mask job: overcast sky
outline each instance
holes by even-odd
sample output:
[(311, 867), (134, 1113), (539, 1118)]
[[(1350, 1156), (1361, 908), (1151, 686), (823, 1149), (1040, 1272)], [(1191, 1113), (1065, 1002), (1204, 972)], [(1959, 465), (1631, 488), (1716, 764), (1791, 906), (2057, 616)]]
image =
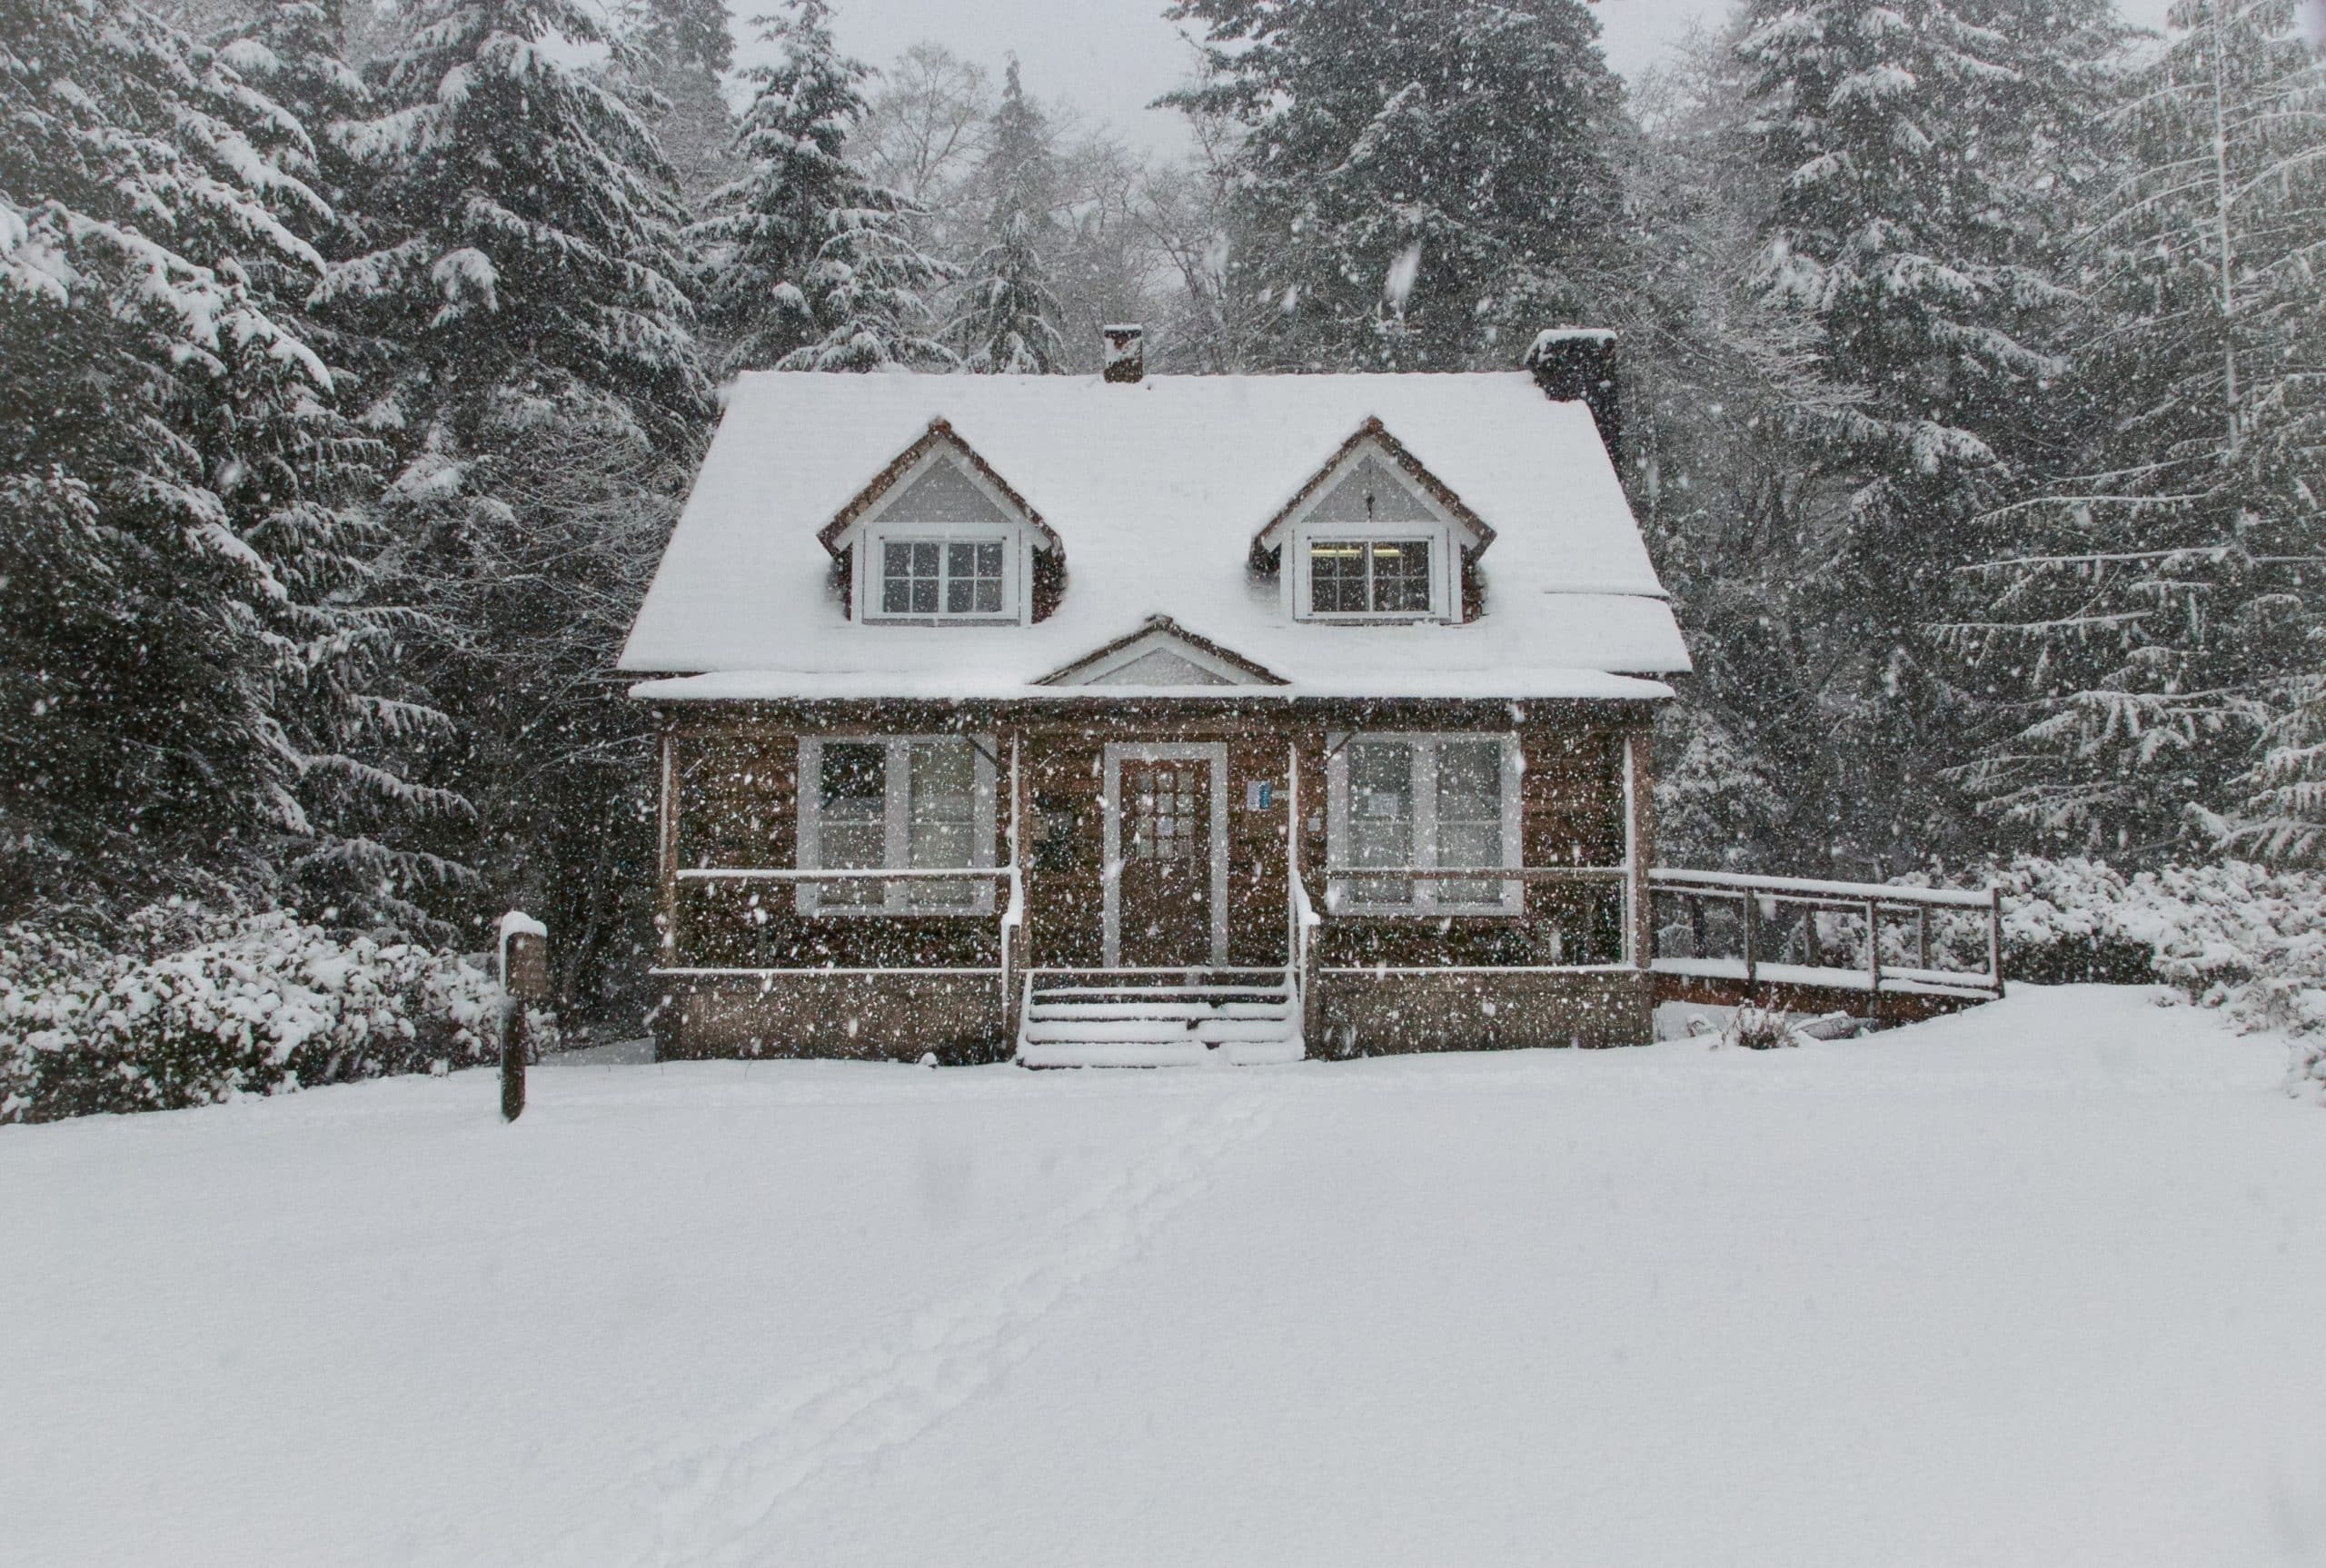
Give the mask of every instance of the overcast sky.
[[(1042, 100), (1068, 99), (1091, 118), (1111, 122), (1133, 144), (1167, 150), (1183, 145), (1175, 115), (1143, 107), (1189, 74), (1194, 57), (1188, 45), (1163, 17), (1164, 0), (835, 0), (833, 25), (843, 48), (876, 65), (885, 65), (913, 41), (930, 37), (998, 72), (1005, 51), (1019, 54), (1028, 90)], [(1651, 63), (1694, 23), (1712, 24), (1726, 13), (1729, 0), (1596, 0), (1606, 55), (1615, 70), (1629, 77)], [(731, 0), (744, 62), (761, 57), (749, 17), (772, 8), (763, 0)], [(2119, 0), (2127, 16), (2142, 25), (2161, 26), (2168, 0)]]

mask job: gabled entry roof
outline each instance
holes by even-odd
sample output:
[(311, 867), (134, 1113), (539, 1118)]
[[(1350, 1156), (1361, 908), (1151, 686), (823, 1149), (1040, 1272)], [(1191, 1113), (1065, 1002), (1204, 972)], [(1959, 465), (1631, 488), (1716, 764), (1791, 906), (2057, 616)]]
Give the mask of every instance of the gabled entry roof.
[(1167, 616), (1153, 616), (1139, 629), (1037, 680), (1040, 686), (1110, 686), (1139, 688), (1283, 686), (1283, 680), (1261, 666), (1181, 628)]

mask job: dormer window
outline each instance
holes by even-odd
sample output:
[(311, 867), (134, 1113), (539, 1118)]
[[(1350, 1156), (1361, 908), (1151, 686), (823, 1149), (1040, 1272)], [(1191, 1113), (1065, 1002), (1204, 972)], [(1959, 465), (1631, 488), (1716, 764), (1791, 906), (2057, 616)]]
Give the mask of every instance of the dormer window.
[(999, 538), (989, 540), (925, 539), (883, 535), (880, 539), (880, 614), (917, 619), (996, 618), (1002, 615), (1008, 600), (1008, 541)]
[(1310, 611), (1317, 616), (1366, 615), (1407, 618), (1428, 617), (1435, 611), (1432, 539), (1425, 537), (1350, 539), (1310, 538), (1308, 544)]
[(820, 541), (848, 565), (847, 595), (852, 619), (868, 624), (1000, 626), (1029, 624), (1045, 611), (1037, 608), (1046, 581), (1053, 603), (1063, 564), (1061, 542), (1028, 504), (940, 419), (826, 526)]
[(1287, 609), (1296, 620), (1458, 621), (1462, 617), (1464, 561), (1491, 541), (1492, 531), (1375, 420), (1367, 420), (1254, 541), (1257, 557), (1278, 561)]

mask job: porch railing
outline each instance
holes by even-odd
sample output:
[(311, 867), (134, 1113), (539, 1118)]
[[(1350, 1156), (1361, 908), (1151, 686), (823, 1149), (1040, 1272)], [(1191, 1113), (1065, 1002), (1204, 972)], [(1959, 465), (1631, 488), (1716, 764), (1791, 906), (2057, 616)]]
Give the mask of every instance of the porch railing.
[[(1765, 982), (1855, 989), (2003, 995), (2001, 890), (1945, 889), (1658, 868), (1648, 873), (1650, 895), (1674, 911), (1675, 918), (1653, 921), (1656, 971), (1717, 980), (1741, 980), (1748, 989)], [(1734, 940), (1715, 940), (1711, 928), (1717, 922)], [(1773, 939), (1780, 945), (1774, 958), (1765, 955)], [(1975, 964), (1962, 958), (1965, 948), (1978, 957)]]

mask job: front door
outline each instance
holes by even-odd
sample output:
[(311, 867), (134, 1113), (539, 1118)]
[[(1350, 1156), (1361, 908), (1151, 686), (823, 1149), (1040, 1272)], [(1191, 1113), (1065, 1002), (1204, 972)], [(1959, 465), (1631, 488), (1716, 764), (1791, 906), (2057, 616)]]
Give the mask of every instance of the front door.
[(1119, 875), (1111, 916), (1110, 965), (1130, 968), (1191, 968), (1212, 963), (1218, 923), (1215, 901), (1225, 895), (1215, 878), (1214, 760), (1206, 748), (1185, 747), (1179, 755), (1140, 755), (1148, 749), (1128, 748), (1113, 760), (1118, 772), (1110, 804)]

